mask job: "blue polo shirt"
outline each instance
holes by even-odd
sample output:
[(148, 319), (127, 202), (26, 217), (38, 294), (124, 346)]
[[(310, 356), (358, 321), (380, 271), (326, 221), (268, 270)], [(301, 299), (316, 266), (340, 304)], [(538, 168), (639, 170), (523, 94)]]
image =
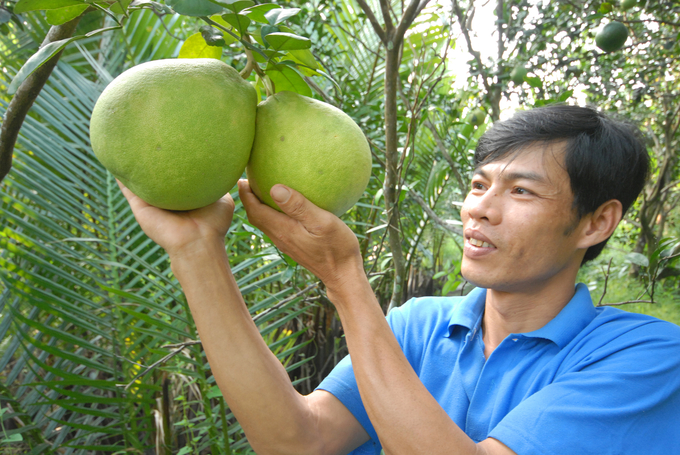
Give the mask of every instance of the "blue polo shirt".
[[(509, 335), (485, 360), (481, 326), (486, 294), (485, 289), (476, 289), (465, 297), (431, 297), (414, 299), (389, 313), (387, 319), (408, 360), (425, 386), (456, 424), (477, 442), (493, 436), (521, 455), (576, 454), (680, 454), (680, 327), (672, 323), (610, 307), (594, 307), (587, 286), (578, 284), (573, 298), (555, 318), (539, 330)], [(381, 447), (378, 437), (364, 409), (348, 355), (318, 387), (334, 395), (355, 415), (372, 439), (351, 454), (379, 454)]]

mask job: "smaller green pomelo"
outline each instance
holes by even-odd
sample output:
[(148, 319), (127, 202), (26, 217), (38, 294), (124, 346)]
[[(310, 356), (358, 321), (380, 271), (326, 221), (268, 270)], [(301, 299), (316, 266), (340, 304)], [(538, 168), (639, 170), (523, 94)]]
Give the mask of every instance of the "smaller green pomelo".
[(621, 49), (624, 45), (628, 37), (628, 28), (623, 24), (621, 22), (613, 21), (604, 26), (596, 35), (595, 40), (597, 47), (606, 52), (613, 52)]
[(486, 113), (481, 109), (479, 108), (475, 108), (471, 113), (468, 118), (468, 122), (473, 125), (477, 126), (481, 125), (486, 117)]
[(90, 127), (91, 144), (96, 156), (107, 169), (134, 193), (151, 205), (170, 210), (191, 210), (211, 204), (228, 192), (242, 175), (248, 160), (254, 136), (257, 97), (255, 89), (247, 82), (243, 80), (235, 69), (216, 59), (172, 59), (152, 61), (138, 65), (124, 72), (108, 85), (99, 98), (92, 112)]
[(276, 184), (283, 184), (298, 191), (316, 205), (339, 216), (351, 208), (363, 194), (370, 178), (372, 161), (369, 145), (361, 129), (347, 114), (329, 104), (288, 91), (282, 91), (270, 97), (258, 105), (255, 138), (246, 172), (251, 187), (260, 200), (275, 209), (280, 210), (270, 195), (271, 188)]
[(622, 10), (626, 11), (634, 7), (638, 2), (638, 0), (623, 0), (620, 5)]
[(514, 67), (510, 75), (511, 80), (517, 85), (521, 85), (524, 81), (524, 79), (527, 75), (528, 72), (524, 65), (519, 65), (515, 67)]

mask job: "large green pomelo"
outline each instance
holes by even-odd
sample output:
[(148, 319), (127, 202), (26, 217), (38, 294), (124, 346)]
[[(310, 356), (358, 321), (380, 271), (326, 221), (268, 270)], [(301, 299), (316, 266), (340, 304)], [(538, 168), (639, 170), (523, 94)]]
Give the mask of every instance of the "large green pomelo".
[(270, 195), (271, 186), (280, 183), (299, 191), (314, 204), (339, 216), (343, 214), (356, 203), (364, 192), (370, 178), (372, 161), (369, 145), (361, 129), (347, 114), (328, 104), (286, 90), (275, 94), (258, 105), (255, 139), (246, 171), (250, 185), (256, 195), (267, 205), (280, 210)]
[(599, 48), (606, 52), (613, 52), (621, 49), (624, 45), (628, 37), (628, 28), (621, 22), (614, 21), (605, 25), (597, 34), (595, 38), (596, 44)]
[(90, 133), (92, 147), (97, 157), (107, 169), (133, 192), (151, 205), (170, 210), (190, 210), (211, 204), (228, 192), (241, 176), (247, 163), (254, 136), (257, 97), (255, 89), (247, 82), (243, 80), (235, 69), (217, 59), (167, 59), (140, 64), (126, 71), (111, 82), (98, 99), (91, 116)]

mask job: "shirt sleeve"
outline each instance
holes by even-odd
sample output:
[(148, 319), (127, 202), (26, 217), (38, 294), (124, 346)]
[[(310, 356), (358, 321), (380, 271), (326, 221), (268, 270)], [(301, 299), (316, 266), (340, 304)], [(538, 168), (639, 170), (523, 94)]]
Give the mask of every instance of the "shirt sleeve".
[(524, 400), (506, 415), (488, 435), (502, 442), (520, 455), (583, 454), (642, 454), (647, 455), (676, 453), (680, 445), (680, 433), (676, 427), (680, 414), (680, 327), (665, 322), (657, 321), (639, 327), (591, 351), (567, 372), (558, 375), (553, 382)]

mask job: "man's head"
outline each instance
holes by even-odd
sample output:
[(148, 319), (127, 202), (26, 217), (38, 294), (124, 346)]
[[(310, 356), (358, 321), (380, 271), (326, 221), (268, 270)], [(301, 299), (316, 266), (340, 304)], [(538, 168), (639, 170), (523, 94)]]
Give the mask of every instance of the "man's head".
[[(613, 199), (621, 202), (623, 213), (631, 206), (643, 188), (648, 173), (649, 159), (639, 131), (635, 126), (615, 120), (591, 108), (563, 105), (554, 105), (516, 113), (512, 118), (497, 123), (480, 138), (475, 154), (475, 168), (521, 153), (528, 148), (543, 147), (547, 150), (559, 144), (564, 148), (564, 165), (568, 174), (573, 198), (573, 205), (578, 219), (596, 210), (605, 202)], [(588, 248), (583, 260), (585, 262), (598, 256), (606, 244), (606, 240)]]

